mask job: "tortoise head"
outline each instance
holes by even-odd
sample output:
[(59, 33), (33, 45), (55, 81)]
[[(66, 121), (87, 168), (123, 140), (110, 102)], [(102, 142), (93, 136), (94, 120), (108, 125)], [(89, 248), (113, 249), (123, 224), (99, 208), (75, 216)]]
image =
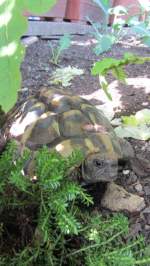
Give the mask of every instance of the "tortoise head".
[(118, 159), (116, 156), (112, 156), (98, 153), (94, 153), (87, 156), (82, 165), (82, 172), (83, 178), (86, 183), (95, 183), (100, 181), (109, 182), (114, 180), (117, 178), (118, 168)]

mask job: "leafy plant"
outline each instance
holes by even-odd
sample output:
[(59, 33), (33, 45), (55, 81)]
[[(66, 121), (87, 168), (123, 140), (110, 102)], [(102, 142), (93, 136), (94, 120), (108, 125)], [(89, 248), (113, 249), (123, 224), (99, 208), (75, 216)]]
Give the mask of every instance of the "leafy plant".
[[(140, 10), (139, 14), (135, 15), (136, 16), (131, 16), (128, 20), (128, 24), (131, 28), (134, 33), (141, 39), (144, 44), (150, 47), (150, 5), (149, 1), (139, 1)], [(141, 22), (140, 17), (143, 17), (143, 19)]]
[[(96, 46), (94, 47), (94, 51), (96, 55), (98, 55), (104, 52), (110, 50), (113, 45), (114, 44), (118, 42), (122, 36), (122, 31), (123, 27), (126, 22), (125, 23), (125, 19), (120, 16), (128, 14), (127, 8), (126, 8), (122, 6), (118, 6), (111, 8), (110, 7), (110, 1), (104, 0), (93, 0), (100, 8), (102, 10), (103, 14), (103, 22), (101, 23), (94, 23), (89, 19), (91, 23), (93, 30), (92, 35), (96, 38), (97, 42)], [(113, 14), (113, 22), (111, 28), (108, 28), (109, 20), (109, 16)]]
[(108, 58), (104, 58), (103, 60), (96, 62), (92, 68), (91, 72), (93, 76), (98, 75), (99, 77), (99, 81), (102, 88), (110, 100), (112, 100), (111, 94), (109, 93), (108, 88), (108, 84), (106, 79), (106, 75), (110, 72), (114, 77), (120, 81), (125, 83), (126, 81), (126, 73), (124, 68), (126, 65), (133, 64), (142, 64), (146, 62), (146, 61), (150, 61), (150, 57), (140, 57), (131, 53), (125, 53), (123, 58), (121, 59)]
[(67, 34), (64, 34), (59, 40), (58, 45), (59, 46), (55, 47), (49, 42), (49, 45), (51, 49), (52, 55), (51, 62), (57, 65), (59, 61), (60, 57), (62, 54), (64, 50), (69, 48), (71, 44), (71, 36)]
[[(150, 46), (150, 6), (149, 1), (139, 1), (139, 6), (141, 7), (139, 13), (136, 14), (128, 19), (125, 18), (125, 15), (127, 15), (132, 5), (130, 5), (126, 7), (119, 5), (112, 8), (110, 8), (110, 1), (104, 0), (93, 0), (101, 9), (103, 13), (104, 17), (103, 19), (103, 23), (94, 23), (89, 19), (92, 25), (94, 31), (92, 33), (96, 39), (98, 44), (94, 47), (94, 51), (96, 55), (98, 55), (109, 50), (112, 46), (120, 40), (125, 33), (123, 33), (123, 28), (125, 24), (128, 24), (133, 32), (137, 34), (145, 45)], [(108, 27), (109, 21), (109, 15), (113, 16), (113, 22), (110, 28)], [(146, 18), (142, 21), (140, 19), (140, 17)]]
[(26, 9), (32, 12), (42, 13), (49, 9), (55, 4), (56, 0), (23, 0), (19, 1), (13, 0), (2, 0), (0, 3), (0, 70), (1, 68), (0, 75), (0, 104), (2, 107), (3, 111), (7, 112), (15, 103), (17, 99), (17, 95), (19, 88), (20, 90), (21, 82), (20, 66), (24, 56), (25, 49), (23, 45), (21, 44), (20, 39), (23, 34), (27, 31), (27, 17), (24, 16), (23, 13)]
[(76, 167), (83, 159), (81, 153), (76, 151), (68, 158), (62, 158), (59, 154), (44, 147), (35, 154), (34, 159), (34, 176), (27, 176), (28, 163), (33, 160), (33, 156), (29, 150), (25, 150), (22, 157), (19, 156), (17, 144), (12, 141), (6, 148), (0, 158), (0, 201), (1, 205), (0, 212), (0, 265), (20, 266), (47, 265), (59, 266), (62, 265), (110, 266), (122, 266), (149, 265), (150, 259), (147, 251), (149, 247), (145, 247), (143, 238), (139, 238), (131, 242), (125, 241), (128, 233), (128, 221), (126, 217), (119, 214), (106, 219), (97, 213), (89, 213), (87, 206), (93, 203), (91, 196), (89, 196), (84, 188), (69, 178), (71, 174), (71, 169)]
[(115, 128), (115, 131), (118, 136), (123, 138), (125, 137), (129, 137), (142, 140), (146, 140), (150, 139), (150, 110), (148, 109), (143, 109), (139, 111), (134, 115), (126, 116), (122, 116), (120, 120), (120, 124), (119, 126)]
[(68, 67), (61, 68), (55, 69), (57, 70), (52, 73), (50, 81), (51, 81), (51, 84), (62, 84), (63, 87), (66, 87), (71, 85), (71, 80), (76, 76), (81, 75), (85, 72), (83, 70), (75, 67), (68, 66)]

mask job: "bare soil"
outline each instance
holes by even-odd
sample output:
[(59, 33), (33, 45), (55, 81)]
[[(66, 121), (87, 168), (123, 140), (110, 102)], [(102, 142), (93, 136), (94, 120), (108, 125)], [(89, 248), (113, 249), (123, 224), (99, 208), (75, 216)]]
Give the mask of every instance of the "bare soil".
[[(121, 42), (113, 47), (110, 51), (98, 57), (94, 55), (92, 48), (94, 45), (93, 40), (88, 36), (75, 36), (71, 47), (65, 51), (61, 58), (59, 63), (62, 68), (70, 65), (80, 68), (84, 70), (84, 75), (79, 76), (74, 79), (71, 86), (65, 89), (85, 97), (97, 105), (98, 105), (108, 102), (108, 100), (99, 86), (98, 77), (93, 77), (91, 74), (91, 68), (94, 62), (105, 57), (110, 57), (121, 58), (125, 52), (130, 52), (140, 56), (149, 56), (150, 48), (145, 47), (137, 40), (133, 37), (126, 38)], [(142, 65), (130, 65), (126, 67), (127, 72), (130, 85), (120, 84), (113, 79), (111, 75), (108, 75), (108, 79), (111, 84), (110, 92), (111, 92), (113, 99), (112, 105), (115, 111), (115, 117), (119, 117), (122, 115), (126, 115), (133, 114), (137, 111), (144, 108), (150, 108), (150, 63), (145, 63)], [(20, 94), (19, 101), (37, 92), (42, 87), (40, 86), (50, 87), (50, 80), (51, 74), (57, 67), (50, 62), (51, 56), (51, 50), (48, 41), (39, 39), (38, 41), (30, 45), (27, 49), (26, 55), (23, 63), (21, 69), (23, 77), (22, 84), (22, 90)], [(131, 225), (131, 235), (137, 236), (141, 232), (145, 235), (148, 242), (150, 242), (150, 176), (144, 178), (141, 176), (137, 176), (131, 169), (128, 175), (121, 174), (121, 184), (129, 191), (144, 197), (146, 202), (146, 208), (140, 213), (130, 215)], [(130, 141), (136, 153), (141, 155), (150, 161), (150, 141), (142, 141), (130, 139)], [(99, 186), (97, 185), (95, 189), (95, 198), (98, 203), (99, 191)], [(57, 45), (58, 40), (50, 41), (53, 45)], [(101, 211), (106, 212), (106, 209)]]

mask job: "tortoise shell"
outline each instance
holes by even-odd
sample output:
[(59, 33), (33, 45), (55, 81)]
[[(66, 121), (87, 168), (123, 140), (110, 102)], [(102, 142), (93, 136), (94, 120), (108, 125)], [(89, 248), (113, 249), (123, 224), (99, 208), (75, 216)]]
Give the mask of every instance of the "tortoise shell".
[[(97, 110), (95, 106), (88, 101), (80, 97), (64, 91), (55, 89), (49, 89), (43, 88), (36, 96), (28, 99), (19, 109), (10, 128), (10, 133), (12, 137), (17, 139), (24, 145), (34, 151), (35, 150), (44, 145), (53, 148), (63, 156), (68, 156), (76, 149), (81, 149), (85, 157), (84, 168), (84, 172), (85, 174), (88, 170), (87, 179), (97, 180), (111, 180), (115, 176), (116, 178), (117, 165), (118, 159), (122, 157), (121, 147), (117, 137), (110, 123), (101, 111)], [(94, 172), (93, 168), (95, 167), (104, 168), (104, 164), (107, 170), (99, 172), (100, 177), (90, 177)]]

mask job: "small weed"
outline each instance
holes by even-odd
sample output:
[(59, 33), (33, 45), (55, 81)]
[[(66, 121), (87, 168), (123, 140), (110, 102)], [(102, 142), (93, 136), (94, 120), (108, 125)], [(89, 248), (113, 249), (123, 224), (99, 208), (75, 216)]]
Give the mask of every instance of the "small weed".
[(50, 81), (51, 81), (51, 84), (60, 84), (64, 87), (67, 87), (71, 85), (71, 83), (72, 79), (76, 76), (80, 76), (80, 75), (84, 74), (84, 70), (83, 70), (79, 68), (68, 66), (69, 67), (58, 68), (57, 70), (52, 73)]
[(71, 45), (71, 39), (70, 35), (66, 34), (64, 35), (59, 39), (58, 46), (56, 47), (54, 47), (49, 41), (49, 45), (51, 49), (52, 54), (51, 61), (53, 64), (58, 65), (60, 57), (65, 49), (68, 49)]

